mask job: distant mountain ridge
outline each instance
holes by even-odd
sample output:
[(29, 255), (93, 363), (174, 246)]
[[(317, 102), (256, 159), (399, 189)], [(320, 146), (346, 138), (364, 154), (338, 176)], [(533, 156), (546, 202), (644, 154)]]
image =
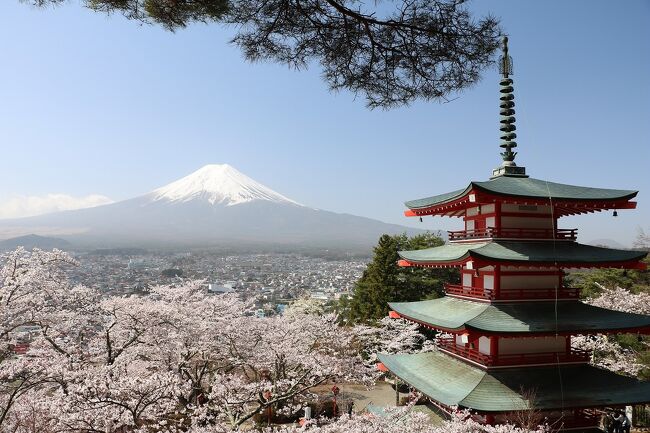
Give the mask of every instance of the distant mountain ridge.
[(257, 182), (228, 165), (207, 165), (191, 174), (142, 196), (97, 207), (67, 211), (13, 220), (0, 220), (0, 234), (20, 231), (45, 235), (53, 234), (77, 245), (89, 247), (156, 247), (229, 245), (235, 247), (262, 245), (299, 245), (303, 247), (350, 249), (367, 249), (376, 244), (380, 234), (418, 233), (422, 231), (358, 216), (337, 213), (306, 207)]
[(28, 249), (38, 248), (43, 249), (50, 250), (55, 248), (60, 249), (66, 249), (70, 247), (71, 243), (63, 239), (51, 237), (41, 236), (33, 234), (29, 234), (0, 241), (0, 250), (12, 250), (21, 247)]
[(600, 246), (609, 247), (607, 248), (624, 249), (630, 249), (630, 247), (623, 244), (615, 240), (606, 238), (601, 238), (599, 239), (595, 239), (588, 242), (589, 245)]

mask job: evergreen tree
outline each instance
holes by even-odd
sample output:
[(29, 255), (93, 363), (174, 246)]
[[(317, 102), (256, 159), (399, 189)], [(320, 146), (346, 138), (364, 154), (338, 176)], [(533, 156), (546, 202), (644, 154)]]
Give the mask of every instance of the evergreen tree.
[(398, 290), (398, 268), (396, 264), (398, 259), (399, 236), (391, 236), (386, 234), (381, 236), (377, 245), (374, 249), (374, 256), (372, 262), (367, 267), (359, 281), (355, 285), (354, 292), (350, 304), (350, 320), (356, 322), (384, 316), (387, 308), (385, 304), (388, 299), (393, 298)]
[(350, 322), (372, 322), (386, 316), (389, 310), (388, 302), (414, 301), (439, 297), (442, 293), (443, 282), (457, 280), (458, 276), (457, 270), (443, 269), (402, 268), (397, 265), (399, 258), (398, 251), (428, 248), (442, 245), (444, 241), (438, 236), (431, 233), (426, 233), (409, 238), (404, 234), (391, 236), (387, 235), (381, 236), (377, 245), (374, 249), (374, 256), (356, 285), (351, 299), (345, 301), (347, 309), (342, 315)]
[[(581, 298), (597, 298), (602, 292), (602, 287), (613, 289), (617, 287), (620, 287), (636, 294), (644, 292), (650, 292), (650, 272), (647, 270), (635, 270), (608, 268), (601, 268), (597, 269), (590, 269), (576, 272), (572, 272), (567, 275), (564, 282), (567, 287), (575, 287), (581, 289)], [(640, 229), (637, 237), (634, 242), (634, 249), (650, 252), (650, 236)], [(650, 255), (643, 260), (646, 265), (650, 266)]]
[[(565, 281), (565, 285), (580, 288), (582, 298), (593, 298), (599, 296), (602, 291), (601, 287), (613, 288), (620, 287), (629, 290), (633, 293), (648, 292), (650, 285), (650, 273), (645, 270), (637, 270), (617, 269), (603, 268), (601, 269), (589, 270), (571, 273)], [(650, 266), (650, 260), (646, 258), (644, 262)]]
[[(78, 0), (91, 10), (106, 13), (121, 13), (128, 18), (149, 24), (159, 24), (172, 31), (198, 23), (229, 24), (235, 31), (232, 41), (250, 61), (271, 60), (298, 69), (317, 64), (322, 68), (322, 76), (332, 90), (346, 89), (365, 98), (369, 106), (386, 108), (412, 103), (417, 99), (443, 101), (476, 83), (484, 69), (493, 63), (493, 55), (499, 46), (501, 31), (498, 20), (490, 15), (476, 19), (462, 0), (394, 0), (379, 4), (348, 0)], [(25, 3), (41, 6), (64, 4), (67, 0), (18, 0)]]
[[(427, 268), (414, 267), (410, 268), (399, 268), (404, 279), (404, 285), (405, 289), (403, 294), (398, 301), (415, 301), (425, 299), (432, 299), (440, 297), (444, 295), (444, 283), (451, 282), (455, 283), (459, 282), (459, 273), (457, 269), (453, 268)], [(440, 237), (432, 233), (427, 233), (408, 238), (402, 250), (416, 250), (440, 246), (445, 243)]]

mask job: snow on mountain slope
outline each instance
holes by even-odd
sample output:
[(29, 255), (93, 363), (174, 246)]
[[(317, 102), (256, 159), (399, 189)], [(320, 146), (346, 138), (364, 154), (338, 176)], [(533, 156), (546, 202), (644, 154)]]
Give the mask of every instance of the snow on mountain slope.
[[(56, 236), (81, 247), (152, 247), (156, 248), (187, 247), (213, 247), (241, 249), (274, 246), (309, 248), (321, 248), (368, 252), (382, 234), (419, 233), (416, 229), (385, 223), (367, 218), (315, 209), (301, 205), (253, 180), (227, 165), (208, 165), (185, 177), (144, 195), (121, 201), (91, 208), (72, 210), (17, 219), (0, 220), (0, 239), (32, 233), (43, 236)], [(400, 203), (395, 203), (395, 214), (401, 211)]]
[(183, 202), (199, 199), (207, 200), (211, 204), (220, 204), (228, 206), (232, 206), (257, 200), (261, 200), (303, 206), (298, 203), (282, 195), (259, 183), (227, 164), (213, 164), (207, 165), (185, 177), (155, 190), (150, 194), (152, 201), (160, 201)]

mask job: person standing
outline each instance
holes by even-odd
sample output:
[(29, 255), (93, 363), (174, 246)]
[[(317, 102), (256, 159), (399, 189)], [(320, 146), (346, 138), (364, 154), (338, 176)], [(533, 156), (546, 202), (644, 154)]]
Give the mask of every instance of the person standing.
[(631, 421), (630, 419), (625, 412), (620, 413), (622, 417), (621, 424), (621, 430), (620, 428), (621, 433), (630, 433), (631, 425)]
[(614, 433), (613, 424), (613, 417), (612, 415), (609, 411), (605, 413), (605, 414), (603, 422), (603, 427), (606, 433)]
[(624, 416), (620, 410), (618, 410), (614, 413), (613, 420), (613, 432), (616, 433), (622, 433), (623, 431), (622, 429)]

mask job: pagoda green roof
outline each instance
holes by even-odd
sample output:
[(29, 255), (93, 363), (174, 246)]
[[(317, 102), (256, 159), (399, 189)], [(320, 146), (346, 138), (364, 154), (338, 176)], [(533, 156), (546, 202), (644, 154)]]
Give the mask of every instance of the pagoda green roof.
[(646, 252), (614, 249), (598, 247), (565, 241), (554, 242), (550, 241), (488, 241), (490, 242), (466, 243), (454, 243), (426, 249), (399, 252), (400, 257), (414, 264), (454, 263), (473, 258), (495, 261), (542, 263), (599, 264), (614, 262), (640, 261), (648, 254)]
[(607, 201), (629, 199), (634, 198), (639, 191), (585, 187), (558, 183), (526, 177), (501, 176), (490, 180), (481, 182), (476, 181), (472, 182), (465, 188), (448, 193), (406, 202), (406, 206), (411, 209), (419, 209), (446, 203), (462, 197), (474, 189), (498, 195), (518, 197), (526, 197), (538, 199), (546, 199), (550, 197), (555, 200), (574, 200), (578, 201), (585, 200)]
[[(431, 398), (448, 406), (459, 406), (485, 412), (498, 412), (529, 409), (533, 408), (543, 410), (571, 408), (613, 406), (650, 402), (650, 382), (643, 382), (588, 365), (557, 365), (546, 367), (533, 367), (511, 368), (486, 371), (439, 352), (390, 355), (379, 354), (379, 359), (391, 372), (410, 385)], [(529, 401), (534, 394), (534, 402)]]
[(425, 324), (435, 328), (455, 331), (469, 328), (491, 333), (512, 333), (517, 334), (563, 332), (617, 331), (650, 327), (650, 316), (615, 311), (589, 305), (576, 300), (554, 302), (553, 301), (497, 303), (487, 303), (448, 297), (423, 301), (399, 303), (389, 303), (390, 308), (405, 318)]

